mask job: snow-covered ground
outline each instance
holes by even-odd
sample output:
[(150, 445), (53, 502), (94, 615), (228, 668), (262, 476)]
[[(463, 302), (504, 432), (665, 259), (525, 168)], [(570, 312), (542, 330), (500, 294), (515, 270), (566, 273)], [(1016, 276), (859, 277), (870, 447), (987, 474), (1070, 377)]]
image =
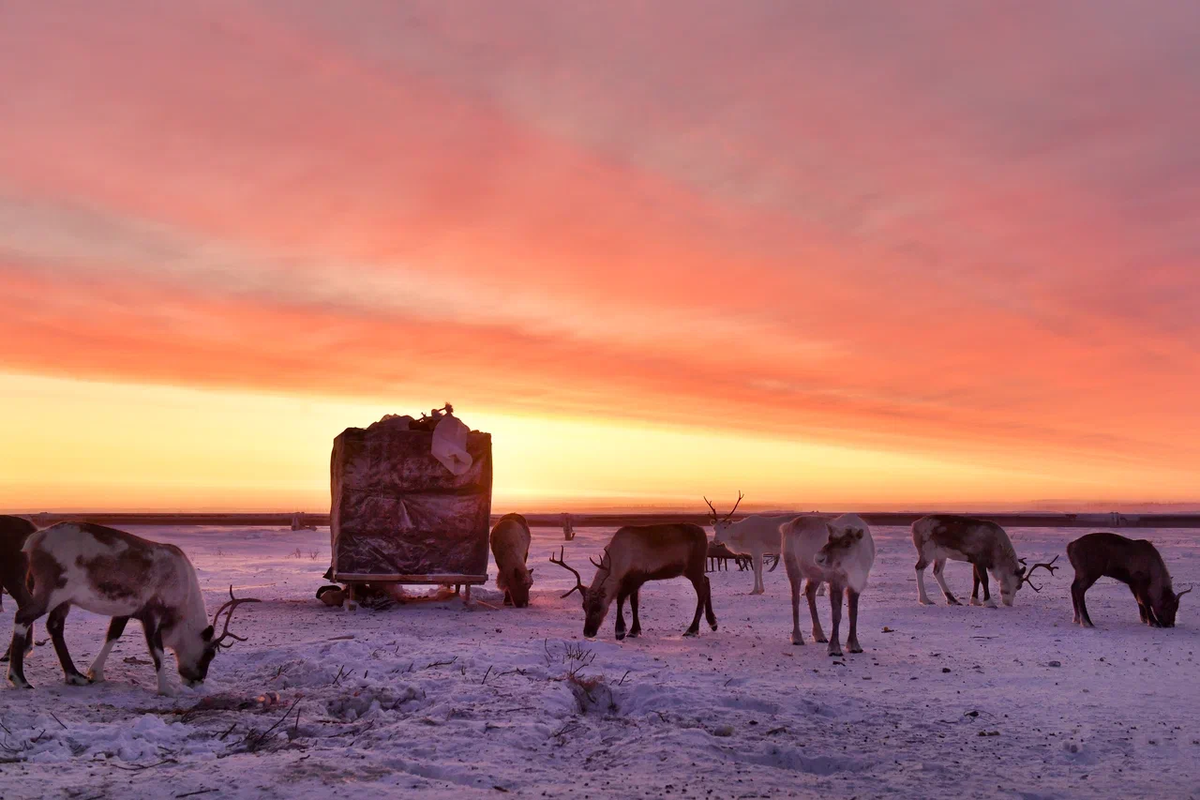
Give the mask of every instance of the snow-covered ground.
[[(535, 529), (530, 561), (536, 566), (533, 606), (524, 610), (502, 609), (493, 583), (474, 592), (484, 603), (466, 609), (458, 599), (428, 600), (350, 614), (323, 606), (313, 596), (328, 562), (328, 533), (251, 528), (130, 528), (140, 535), (181, 545), (196, 564), (212, 610), (230, 585), (266, 602), (241, 608), (232, 628), (251, 639), (217, 658), (203, 689), (159, 698), (139, 626), (132, 624), (108, 661), (106, 685), (66, 687), (51, 645), (41, 644), (26, 663), (34, 691), (0, 690), (0, 797), (292, 797), (324, 790), (368, 796), (488, 796), (741, 797), (795, 795), (942, 797), (1189, 796), (1200, 794), (1200, 683), (1197, 599), (1185, 598), (1177, 629), (1156, 631), (1141, 625), (1129, 590), (1106, 579), (1088, 593), (1095, 631), (1070, 625), (1070, 567), (1044, 580), (1041, 595), (1023, 589), (1014, 608), (918, 607), (907, 529), (876, 528), (878, 557), (861, 609), (863, 654), (831, 659), (822, 645), (792, 646), (787, 580), (782, 568), (766, 575), (766, 596), (750, 596), (750, 572), (711, 573), (719, 632), (682, 639), (694, 607), (693, 589), (683, 580), (648, 584), (642, 591), (643, 638), (617, 643), (609, 617), (597, 641), (584, 641), (578, 597), (558, 598), (573, 582), (545, 557), (562, 542), (557, 529)], [(1159, 544), (1178, 585), (1200, 580), (1200, 531), (1136, 531)], [(86, 666), (102, 644), (106, 620), (76, 609), (66, 623), (75, 663)], [(1018, 554), (1042, 560), (1060, 552), (1082, 530), (1012, 529)], [(612, 529), (585, 529), (566, 547), (567, 559), (589, 578), (588, 555), (596, 555)], [(970, 594), (970, 569), (951, 563), (947, 578), (960, 597)], [(6, 598), (0, 629), (7, 637), (14, 605)]]

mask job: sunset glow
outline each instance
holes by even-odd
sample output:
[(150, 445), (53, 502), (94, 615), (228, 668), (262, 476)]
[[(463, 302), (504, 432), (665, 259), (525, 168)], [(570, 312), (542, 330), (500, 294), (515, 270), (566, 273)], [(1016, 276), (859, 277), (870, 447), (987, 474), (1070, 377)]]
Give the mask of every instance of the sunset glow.
[(745, 490), (750, 507), (1010, 506), (1045, 499), (1180, 503), (1200, 496), (1200, 164), (1200, 74), (1194, 66), (1200, 6), (1164, 3), (1145, 16), (1131, 3), (1025, 5), (1020, 15), (951, 3), (873, 6), (695, 3), (325, 3), (83, 4), (17, 4), (0, 11), (0, 345), (0, 509), (327, 509), (329, 445), (342, 428), (453, 402), (466, 423), (494, 434), (498, 510), (552, 510), (620, 505), (687, 507)]

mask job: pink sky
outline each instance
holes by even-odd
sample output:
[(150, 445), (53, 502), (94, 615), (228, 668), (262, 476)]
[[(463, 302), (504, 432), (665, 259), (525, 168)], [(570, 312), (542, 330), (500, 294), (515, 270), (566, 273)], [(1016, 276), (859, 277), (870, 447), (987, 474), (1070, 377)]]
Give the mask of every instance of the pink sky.
[(732, 423), (758, 435), (967, 460), (1030, 462), (1055, 475), (1121, 465), (1129, 482), (1100, 487), (1114, 496), (1178, 500), (1200, 477), (1200, 101), (1200, 7), (1190, 3), (923, 4), (308, 2), (13, 4), (0, 13), (0, 370), (22, 374), (361, 398), (444, 397), (498, 411), (678, 424), (705, 431)]

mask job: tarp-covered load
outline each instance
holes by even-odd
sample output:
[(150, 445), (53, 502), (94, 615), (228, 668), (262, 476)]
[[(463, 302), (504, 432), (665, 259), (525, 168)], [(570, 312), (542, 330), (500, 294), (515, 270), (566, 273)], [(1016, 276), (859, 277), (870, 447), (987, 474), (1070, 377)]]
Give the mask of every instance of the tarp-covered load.
[(492, 480), (491, 435), (470, 430), (450, 413), (436, 415), (415, 421), (408, 417), (389, 416), (367, 428), (348, 428), (335, 438), (331, 460), (332, 505), (331, 510), (332, 578), (336, 581), (395, 581), (403, 583), (482, 583), (486, 581)]

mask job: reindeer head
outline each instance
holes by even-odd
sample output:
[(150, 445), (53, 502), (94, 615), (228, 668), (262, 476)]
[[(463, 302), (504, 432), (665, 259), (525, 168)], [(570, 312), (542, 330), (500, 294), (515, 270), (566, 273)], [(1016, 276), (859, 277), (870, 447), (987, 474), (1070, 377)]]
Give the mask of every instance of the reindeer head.
[(1160, 607), (1158, 609), (1154, 609), (1154, 613), (1160, 625), (1167, 628), (1174, 627), (1179, 606), (1179, 599), (1193, 589), (1189, 588), (1177, 594), (1169, 588), (1164, 589)]
[(831, 520), (826, 523), (828, 538), (826, 542), (814, 557), (815, 563), (825, 569), (836, 571), (843, 569), (843, 561), (852, 555), (857, 544), (862, 541), (867, 530), (855, 516), (854, 521)]
[(704, 499), (710, 510), (710, 515), (709, 524), (713, 527), (714, 533), (714, 542), (719, 543), (725, 543), (725, 534), (733, 523), (733, 514), (743, 498), (743, 493), (739, 490), (738, 494), (738, 498), (730, 512), (723, 517), (718, 513), (712, 503), (705, 497)]
[(529, 602), (530, 589), (533, 583), (532, 574), (533, 570), (527, 569), (521, 564), (513, 568), (507, 580), (506, 588), (512, 600), (513, 606), (517, 608), (524, 608), (528, 606)]
[[(229, 640), (246, 641), (246, 637), (241, 637), (229, 631), (229, 626), (233, 612), (239, 604), (261, 601), (255, 598), (234, 598), (232, 584), (229, 590), (230, 600), (223, 604), (214, 615), (212, 624), (192, 636), (177, 636), (173, 648), (176, 653), (179, 674), (186, 685), (194, 687), (205, 680), (211, 661), (222, 648), (227, 648), (233, 645)], [(215, 638), (215, 626), (224, 612), (225, 618), (221, 635)]]
[(600, 577), (602, 572), (606, 573), (609, 569), (610, 559), (607, 549), (599, 562), (589, 559), (597, 569), (597, 576), (590, 589), (582, 584), (580, 573), (565, 563), (563, 556), (564, 550), (560, 546), (560, 557), (556, 560), (551, 556), (550, 561), (570, 571), (576, 579), (576, 586), (560, 596), (564, 598), (577, 591), (581, 594), (582, 607), (585, 613), (584, 635), (588, 638), (595, 637), (606, 616), (610, 603), (606, 601), (603, 588), (603, 581)]
[(1032, 583), (1031, 576), (1037, 568), (1045, 568), (1052, 576), (1058, 567), (1053, 566), (1058, 559), (1057, 554), (1049, 563), (1038, 563), (1028, 568), (1024, 559), (1017, 559), (1020, 565), (1014, 572), (1002, 571), (998, 572), (997, 577), (1000, 587), (1002, 603), (1006, 606), (1012, 606), (1017, 591), (1027, 583), (1036, 593), (1041, 591), (1041, 586)]

